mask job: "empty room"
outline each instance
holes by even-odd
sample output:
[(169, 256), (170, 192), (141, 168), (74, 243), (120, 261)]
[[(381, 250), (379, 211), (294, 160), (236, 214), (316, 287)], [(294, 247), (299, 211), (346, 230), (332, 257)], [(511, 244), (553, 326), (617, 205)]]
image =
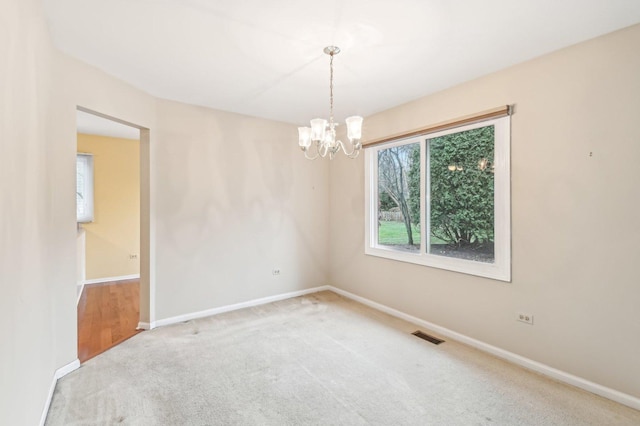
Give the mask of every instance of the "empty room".
[(640, 246), (640, 166), (640, 3), (636, 0), (341, 1), (73, 0), (0, 0), (0, 319), (0, 425), (640, 425)]

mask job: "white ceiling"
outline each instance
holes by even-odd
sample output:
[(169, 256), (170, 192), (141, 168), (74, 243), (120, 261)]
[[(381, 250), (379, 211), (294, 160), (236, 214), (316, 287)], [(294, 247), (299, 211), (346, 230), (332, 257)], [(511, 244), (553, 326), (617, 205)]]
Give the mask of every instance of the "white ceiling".
[(137, 128), (126, 125), (88, 113), (78, 110), (76, 115), (77, 123), (77, 132), (80, 133), (122, 138), (139, 140), (140, 131)]
[(335, 108), (338, 121), (351, 114), (368, 115), (584, 40), (640, 22), (640, 0), (632, 0), (229, 0), (43, 0), (54, 42), (59, 49), (158, 97), (302, 125), (315, 116), (328, 116), (328, 57), (321, 52), (326, 45), (337, 45), (343, 50), (335, 59)]

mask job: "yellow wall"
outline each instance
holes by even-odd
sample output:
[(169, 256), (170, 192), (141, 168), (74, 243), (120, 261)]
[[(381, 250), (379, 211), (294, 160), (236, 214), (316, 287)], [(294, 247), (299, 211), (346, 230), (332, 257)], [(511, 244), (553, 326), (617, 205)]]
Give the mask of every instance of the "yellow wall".
[[(81, 225), (86, 231), (86, 280), (133, 275), (139, 274), (139, 238), (140, 204), (139, 141), (84, 134), (78, 134), (78, 152), (94, 154), (94, 222)], [(131, 259), (129, 255), (136, 255), (136, 259)]]

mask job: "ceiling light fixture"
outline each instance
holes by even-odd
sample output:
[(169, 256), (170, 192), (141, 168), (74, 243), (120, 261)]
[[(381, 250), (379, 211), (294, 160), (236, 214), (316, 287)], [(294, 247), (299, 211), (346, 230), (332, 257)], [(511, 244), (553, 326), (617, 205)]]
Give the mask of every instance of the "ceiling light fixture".
[[(312, 119), (310, 122), (311, 127), (299, 127), (299, 145), (307, 159), (313, 160), (319, 157), (326, 157), (328, 153), (330, 159), (333, 159), (336, 153), (341, 149), (348, 157), (353, 159), (357, 157), (362, 147), (361, 139), (363, 118), (359, 116), (348, 117), (345, 121), (347, 125), (347, 134), (350, 144), (349, 148), (341, 141), (336, 139), (336, 133), (335, 128), (338, 124), (334, 122), (333, 107), (333, 59), (340, 51), (339, 47), (335, 46), (328, 46), (324, 48), (324, 53), (330, 56), (330, 112), (329, 121), (320, 118)], [(310, 149), (313, 144), (316, 149)]]

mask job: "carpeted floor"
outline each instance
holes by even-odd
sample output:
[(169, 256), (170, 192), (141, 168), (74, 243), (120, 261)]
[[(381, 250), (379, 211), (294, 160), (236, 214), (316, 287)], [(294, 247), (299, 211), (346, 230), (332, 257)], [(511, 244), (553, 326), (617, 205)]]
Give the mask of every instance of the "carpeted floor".
[(417, 327), (329, 292), (323, 292), (144, 332), (87, 362), (79, 369), (58, 382), (47, 420), (47, 425), (360, 425), (640, 425), (640, 412), (586, 392), (551, 380), (451, 340), (437, 346), (411, 335)]

